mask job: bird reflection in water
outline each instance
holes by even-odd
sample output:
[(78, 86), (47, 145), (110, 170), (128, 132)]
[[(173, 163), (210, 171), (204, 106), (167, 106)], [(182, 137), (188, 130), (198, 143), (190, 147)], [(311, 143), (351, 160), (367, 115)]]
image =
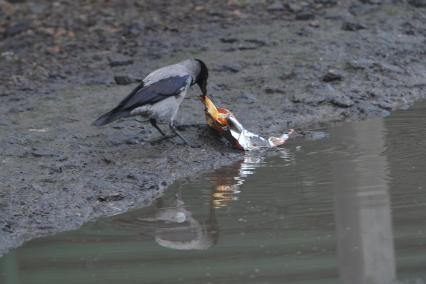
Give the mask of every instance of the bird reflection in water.
[(154, 213), (149, 217), (142, 217), (137, 219), (142, 222), (151, 224), (154, 228), (153, 232), (155, 241), (161, 246), (167, 248), (179, 250), (205, 250), (217, 243), (219, 233), (218, 226), (214, 210), (214, 206), (209, 206), (208, 218), (204, 221), (200, 221), (193, 217), (192, 212), (187, 209), (181, 195), (180, 190), (178, 190), (175, 200), (171, 201), (160, 198), (156, 200), (155, 209)]
[[(201, 222), (199, 217), (195, 218), (190, 206), (186, 205), (180, 189), (177, 190), (176, 194), (172, 198), (168, 197), (161, 197), (156, 200), (154, 205), (149, 208), (142, 216), (139, 215), (136, 222), (132, 220), (132, 226), (136, 226), (146, 236), (153, 237), (156, 243), (163, 247), (178, 250), (205, 250), (213, 246), (217, 243), (219, 235), (219, 226), (216, 217), (216, 210), (229, 205), (234, 201), (238, 200), (238, 196), (241, 187), (249, 176), (255, 173), (255, 169), (263, 165), (267, 156), (266, 152), (260, 152), (253, 151), (245, 154), (244, 159), (230, 166), (222, 168), (214, 172), (207, 177), (214, 185), (212, 192), (208, 194), (208, 211), (207, 218)], [(268, 153), (272, 153), (275, 157), (277, 152), (282, 159), (290, 160), (288, 152), (281, 148)]]

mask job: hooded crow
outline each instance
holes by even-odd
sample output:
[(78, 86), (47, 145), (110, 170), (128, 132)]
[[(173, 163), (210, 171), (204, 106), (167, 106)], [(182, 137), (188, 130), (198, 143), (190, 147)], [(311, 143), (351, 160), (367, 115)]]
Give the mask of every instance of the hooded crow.
[(145, 77), (140, 85), (139, 85), (113, 109), (99, 117), (92, 125), (99, 126), (105, 125), (119, 119), (134, 116), (141, 116), (149, 120), (152, 125), (164, 136), (166, 136), (164, 132), (157, 126), (157, 121), (168, 121), (170, 129), (187, 144), (189, 144), (183, 136), (176, 130), (175, 121), (179, 107), (191, 85), (197, 84), (200, 88), (203, 96), (207, 95), (207, 89), (208, 70), (204, 62), (198, 59), (188, 59), (175, 64), (163, 67), (152, 72)]

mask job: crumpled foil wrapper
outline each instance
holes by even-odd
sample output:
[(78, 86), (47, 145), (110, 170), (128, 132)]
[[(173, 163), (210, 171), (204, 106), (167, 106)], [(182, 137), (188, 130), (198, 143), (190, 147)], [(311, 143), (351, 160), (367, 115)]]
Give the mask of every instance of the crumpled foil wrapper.
[(244, 128), (232, 112), (224, 108), (217, 108), (211, 100), (206, 96), (202, 97), (202, 101), (206, 108), (205, 109), (207, 124), (217, 131), (228, 140), (237, 148), (248, 151), (263, 148), (267, 148), (276, 147), (284, 144), (295, 131), (292, 129), (278, 137), (272, 136), (268, 138), (265, 138), (257, 134), (251, 132)]

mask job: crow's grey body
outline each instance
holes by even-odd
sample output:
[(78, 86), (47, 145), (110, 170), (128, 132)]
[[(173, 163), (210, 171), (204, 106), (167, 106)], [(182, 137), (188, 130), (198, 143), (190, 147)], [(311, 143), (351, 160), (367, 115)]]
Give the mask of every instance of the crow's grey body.
[[(161, 99), (152, 103), (143, 104), (143, 105), (132, 109), (130, 112), (131, 115), (140, 115), (147, 118), (163, 121), (174, 121), (176, 117), (179, 107), (183, 100), (190, 86), (192, 81), (190, 76), (185, 76), (181, 77), (171, 77), (174, 83), (167, 89), (163, 88), (163, 93), (167, 94), (164, 99), (156, 93), (151, 100)], [(169, 94), (177, 93), (174, 95), (169, 95)], [(146, 91), (145, 94), (146, 97)]]
[(179, 107), (183, 100), (190, 86), (196, 83), (203, 87), (202, 90), (204, 95), (208, 72), (206, 66), (202, 61), (195, 59), (190, 59), (155, 70), (146, 76), (141, 84), (137, 87), (111, 111), (98, 118), (93, 125), (101, 126), (107, 124), (120, 118), (128, 117), (137, 115), (149, 119), (152, 125), (162, 134), (165, 135), (157, 125), (157, 121), (169, 121), (170, 128), (185, 141), (185, 140), (176, 130), (174, 123)]

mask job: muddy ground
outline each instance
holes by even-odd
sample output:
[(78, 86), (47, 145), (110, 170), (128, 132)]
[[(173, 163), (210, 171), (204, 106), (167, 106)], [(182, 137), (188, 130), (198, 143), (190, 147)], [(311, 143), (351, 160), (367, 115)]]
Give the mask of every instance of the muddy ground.
[(202, 58), (210, 68), (209, 92), (218, 104), (230, 108), (250, 130), (267, 135), (281, 133), (292, 126), (304, 130), (326, 123), (387, 115), (394, 109), (405, 108), (425, 96), (426, 78), (426, 2), (421, 0), (399, 1), (364, 0), (358, 1), (311, 0), (307, 1), (252, 1), (248, 0), (210, 1), (99, 1), (0, 1), (0, 212), (0, 255), (30, 238), (79, 227), (83, 223), (100, 216), (116, 214), (133, 207), (144, 206), (176, 179), (194, 175), (242, 158), (244, 154), (231, 149), (220, 141), (206, 128), (197, 89), (193, 87), (181, 110), (178, 123), (186, 125), (184, 135), (192, 141), (198, 141), (203, 147), (195, 149), (182, 145), (176, 139), (152, 145), (159, 134), (148, 125), (130, 118), (99, 129), (89, 124), (99, 115), (112, 107), (134, 87), (133, 81), (144, 76), (152, 69), (190, 57)]

